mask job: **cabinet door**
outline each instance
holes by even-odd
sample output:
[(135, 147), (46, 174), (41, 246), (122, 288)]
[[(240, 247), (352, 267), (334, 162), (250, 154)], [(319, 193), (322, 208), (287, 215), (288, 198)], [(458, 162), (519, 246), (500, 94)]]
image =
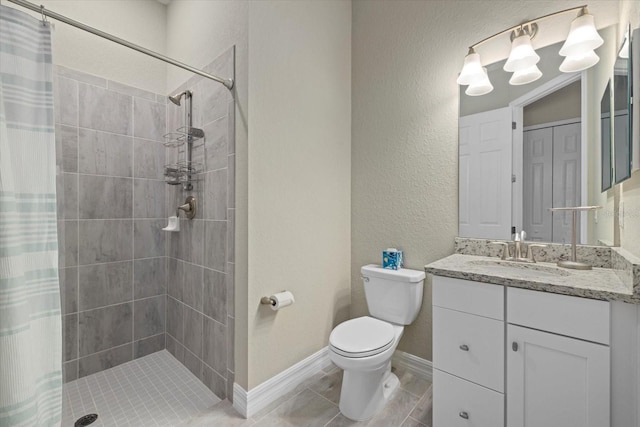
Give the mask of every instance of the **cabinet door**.
[(512, 325), (507, 326), (507, 426), (512, 427), (604, 427), (610, 426), (610, 355), (608, 346), (588, 342)]

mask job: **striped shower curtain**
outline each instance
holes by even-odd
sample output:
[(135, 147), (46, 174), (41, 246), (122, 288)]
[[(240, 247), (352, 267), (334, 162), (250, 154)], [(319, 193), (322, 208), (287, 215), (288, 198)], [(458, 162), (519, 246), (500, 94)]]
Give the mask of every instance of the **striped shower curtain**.
[(50, 28), (39, 20), (17, 10), (0, 5), (0, 426), (45, 426), (60, 425), (62, 386), (62, 354), (60, 294), (58, 281), (55, 176), (55, 151)]

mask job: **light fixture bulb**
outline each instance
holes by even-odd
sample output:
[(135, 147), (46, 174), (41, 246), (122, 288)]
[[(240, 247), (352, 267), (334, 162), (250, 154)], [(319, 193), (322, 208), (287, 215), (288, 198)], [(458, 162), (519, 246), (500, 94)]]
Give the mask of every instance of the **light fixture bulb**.
[(621, 49), (618, 55), (620, 58), (627, 59), (629, 58), (629, 39), (628, 35), (625, 35), (625, 40)]
[(479, 54), (475, 53), (474, 49), (470, 49), (469, 53), (465, 58), (463, 67), (457, 79), (457, 83), (460, 85), (468, 85), (476, 83), (484, 79), (486, 74), (483, 70), (481, 63)]
[(583, 54), (577, 55), (567, 56), (558, 69), (563, 72), (568, 73), (576, 72), (584, 70), (598, 63), (599, 59), (598, 55), (592, 50), (591, 50)]
[(596, 30), (594, 17), (587, 12), (586, 8), (583, 8), (580, 15), (572, 21), (567, 39), (558, 53), (562, 56), (572, 56), (584, 54), (601, 46), (604, 42)]
[(482, 67), (483, 74), (483, 78), (477, 82), (471, 83), (465, 91), (466, 94), (470, 96), (478, 96), (483, 95), (489, 93), (494, 89), (488, 77), (487, 70), (485, 67)]
[(538, 68), (536, 64), (526, 69), (514, 72), (512, 76), (508, 82), (512, 85), (522, 85), (530, 83), (535, 81), (542, 77), (542, 72)]
[(540, 58), (536, 53), (532, 46), (530, 36), (525, 33), (521, 33), (523, 34), (513, 39), (510, 54), (503, 68), (505, 71), (512, 72), (521, 71), (529, 68), (539, 62)]

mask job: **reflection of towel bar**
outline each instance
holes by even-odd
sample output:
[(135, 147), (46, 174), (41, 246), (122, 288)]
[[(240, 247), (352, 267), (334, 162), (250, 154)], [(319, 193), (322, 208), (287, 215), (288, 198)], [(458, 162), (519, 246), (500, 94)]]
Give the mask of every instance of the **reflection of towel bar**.
[(265, 296), (261, 298), (260, 303), (266, 305), (270, 305), (275, 306), (276, 303), (274, 299)]

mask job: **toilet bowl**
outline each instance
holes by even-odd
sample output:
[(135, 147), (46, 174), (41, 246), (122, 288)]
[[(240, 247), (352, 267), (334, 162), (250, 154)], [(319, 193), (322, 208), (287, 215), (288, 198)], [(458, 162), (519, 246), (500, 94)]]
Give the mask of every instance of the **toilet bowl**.
[(399, 380), (391, 371), (391, 359), (403, 334), (404, 326), (414, 322), (421, 307), (425, 272), (406, 269), (388, 270), (376, 265), (366, 265), (361, 270), (364, 282), (365, 294), (370, 315), (346, 321), (335, 327), (329, 338), (329, 356), (331, 361), (344, 371), (339, 407), (341, 412), (345, 417), (358, 421), (364, 421), (376, 415), (384, 406), (399, 384)]
[(330, 337), (329, 352), (330, 359), (333, 363), (344, 371), (339, 407), (342, 414), (350, 419), (360, 421), (367, 420), (380, 411), (399, 384), (399, 380), (391, 371), (391, 359), (404, 330), (404, 326), (393, 324), (367, 316), (344, 322), (334, 329)]

